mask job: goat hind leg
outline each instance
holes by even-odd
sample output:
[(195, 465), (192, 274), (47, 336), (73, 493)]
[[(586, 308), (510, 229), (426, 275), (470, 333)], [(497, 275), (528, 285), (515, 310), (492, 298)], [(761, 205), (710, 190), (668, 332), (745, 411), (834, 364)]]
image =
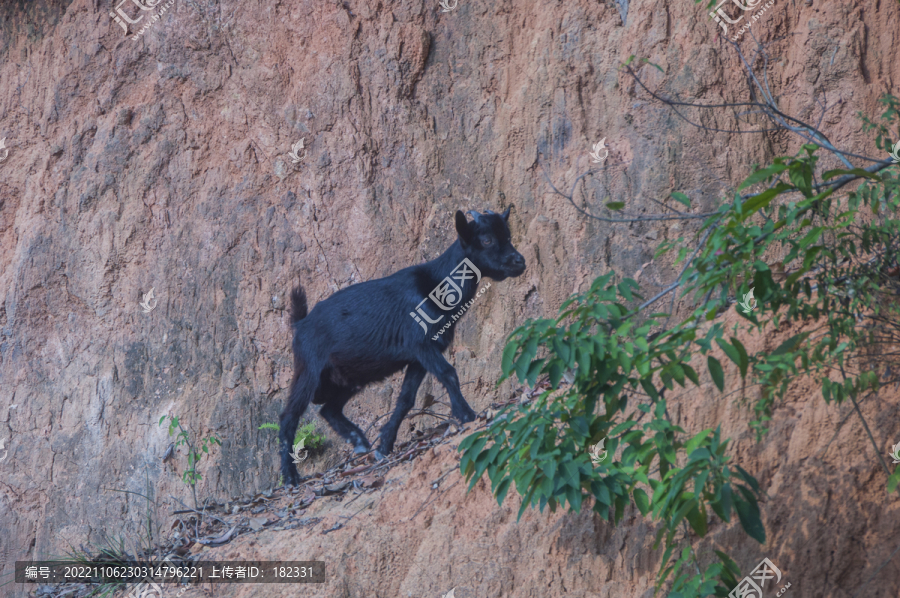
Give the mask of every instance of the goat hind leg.
[(292, 385), (288, 403), (280, 416), (279, 431), (280, 451), (281, 459), (281, 471), (284, 484), (296, 486), (300, 480), (299, 474), (291, 456), (295, 436), (299, 420), (305, 411), (315, 391), (316, 380), (307, 371), (302, 373), (297, 377)]
[(410, 410), (414, 405), (417, 392), (426, 374), (426, 369), (417, 363), (411, 363), (407, 368), (401, 390), (394, 413), (389, 421), (381, 430), (379, 447), (378, 452), (383, 455), (389, 454), (393, 449), (399, 427)]
[(348, 442), (354, 445), (354, 453), (359, 454), (369, 452), (371, 446), (361, 429), (359, 428), (343, 414), (343, 409), (346, 404), (356, 393), (355, 389), (335, 385), (329, 382), (323, 382), (321, 391), (326, 398), (319, 415), (325, 419), (332, 429)]

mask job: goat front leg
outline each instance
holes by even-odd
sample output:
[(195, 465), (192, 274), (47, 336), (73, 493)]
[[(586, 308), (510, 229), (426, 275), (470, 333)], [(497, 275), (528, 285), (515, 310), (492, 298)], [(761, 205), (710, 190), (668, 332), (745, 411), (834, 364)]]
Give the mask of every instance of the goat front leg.
[(414, 405), (417, 392), (426, 374), (425, 368), (418, 363), (413, 362), (408, 365), (405, 376), (395, 410), (390, 420), (381, 430), (379, 447), (375, 458), (392, 453), (398, 430), (403, 420)]
[(468, 404), (462, 394), (458, 376), (455, 369), (438, 350), (434, 349), (420, 356), (419, 361), (427, 372), (435, 376), (448, 392), (451, 404), (451, 412), (454, 418), (463, 423), (474, 421), (476, 414)]

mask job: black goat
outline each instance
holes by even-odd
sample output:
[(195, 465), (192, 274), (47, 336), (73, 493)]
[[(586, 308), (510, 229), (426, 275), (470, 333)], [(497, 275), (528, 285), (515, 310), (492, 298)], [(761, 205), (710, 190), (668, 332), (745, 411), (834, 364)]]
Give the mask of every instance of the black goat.
[(417, 391), (427, 372), (433, 374), (449, 393), (452, 416), (464, 423), (475, 420), (475, 413), (463, 398), (456, 370), (442, 355), (453, 339), (454, 327), (435, 340), (431, 337), (448, 321), (458, 319), (448, 314), (473, 299), (480, 277), (485, 276), (497, 281), (520, 276), (526, 269), (524, 257), (511, 245), (508, 207), (503, 214), (470, 212), (475, 220), (469, 223), (462, 211), (456, 211), (455, 222), (458, 238), (442, 255), (429, 262), (404, 269), (390, 276), (349, 286), (318, 303), (308, 315), (305, 293), (300, 285), (292, 291), (294, 376), (287, 405), (280, 418), (281, 471), (286, 485), (298, 485), (299, 475), (290, 455), (298, 422), (310, 402), (323, 405), (319, 413), (336, 432), (353, 445), (356, 453), (366, 453), (372, 448), (363, 432), (342, 413), (346, 403), (367, 384), (382, 380), (405, 367), (406, 373), (394, 413), (380, 433), (380, 445), (374, 456), (379, 460), (392, 451), (400, 424), (414, 404)]

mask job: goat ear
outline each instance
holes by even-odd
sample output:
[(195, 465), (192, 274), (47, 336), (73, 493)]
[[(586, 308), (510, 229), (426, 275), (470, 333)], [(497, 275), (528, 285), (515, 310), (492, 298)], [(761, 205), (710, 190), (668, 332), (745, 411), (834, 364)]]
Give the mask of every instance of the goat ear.
[(465, 245), (470, 244), (473, 236), (469, 222), (468, 222), (464, 213), (458, 210), (455, 215), (455, 224), (457, 232), (461, 241)]
[(501, 215), (504, 220), (508, 222), (509, 217), (511, 208), (511, 204)]

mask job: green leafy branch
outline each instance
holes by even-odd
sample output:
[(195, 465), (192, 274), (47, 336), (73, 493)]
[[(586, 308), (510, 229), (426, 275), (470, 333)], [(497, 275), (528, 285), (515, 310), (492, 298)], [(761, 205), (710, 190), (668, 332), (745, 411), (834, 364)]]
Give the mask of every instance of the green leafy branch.
[(158, 422), (161, 427), (168, 417), (169, 421), (168, 436), (175, 436), (174, 447), (186, 446), (188, 449), (187, 453), (188, 465), (182, 474), (182, 481), (191, 488), (194, 504), (196, 509), (200, 508), (196, 493), (196, 483), (203, 478), (197, 470), (197, 465), (204, 454), (209, 454), (211, 445), (221, 445), (221, 441), (215, 436), (204, 437), (200, 439), (200, 450), (196, 449), (190, 438), (188, 431), (184, 429), (177, 416), (162, 416)]
[[(323, 447), (327, 437), (323, 434), (318, 434), (315, 422), (311, 421), (303, 425), (298, 427), (295, 436), (294, 445), (302, 443), (304, 448), (312, 450), (317, 450)], [(257, 428), (260, 429), (270, 429), (276, 432), (280, 431), (280, 425), (273, 423), (264, 423)]]
[[(685, 264), (677, 281), (646, 302), (632, 279), (615, 282), (612, 272), (596, 279), (588, 291), (565, 301), (557, 318), (529, 321), (513, 333), (503, 353), (501, 382), (513, 375), (531, 386), (546, 375), (551, 387), (530, 404), (506, 408), (487, 428), (463, 440), (461, 469), (473, 485), (486, 472), (501, 505), (513, 483), (522, 498), (519, 518), (529, 506), (567, 507), (577, 512), (588, 497), (601, 517), (618, 523), (629, 502), (661, 524), (654, 547), (666, 541), (656, 591), (671, 578), (670, 597), (726, 595), (740, 571), (724, 552), (702, 572), (686, 532), (679, 542), (679, 527), (687, 523), (697, 536), (705, 537), (712, 512), (726, 524), (734, 511), (746, 533), (761, 543), (766, 542), (757, 499), (761, 490), (751, 474), (729, 463), (719, 427), (690, 435), (669, 421), (664, 393), (701, 382), (693, 365), (702, 356), (716, 388), (725, 391), (725, 369), (713, 352), (716, 348), (735, 364), (744, 384), (749, 378), (762, 388), (750, 424), (762, 438), (776, 401), (783, 398), (790, 381), (798, 375), (819, 375), (825, 401), (854, 401), (862, 394), (876, 392), (880, 385), (875, 355), (859, 354), (863, 348), (900, 342), (897, 303), (884, 292), (890, 271), (898, 269), (898, 178), (886, 160), (865, 169), (853, 168), (817, 173), (818, 144), (808, 143), (795, 156), (774, 158), (772, 165), (751, 174), (717, 211), (704, 215), (695, 249), (681, 248), (675, 264)], [(717, 317), (730, 307), (735, 292), (745, 293), (752, 284), (760, 308), (742, 317), (748, 333), (795, 323), (805, 328), (770, 352), (749, 353), (739, 337), (738, 324), (729, 337)], [(662, 297), (679, 292), (684, 300), (690, 294), (693, 312), (669, 328), (671, 313), (642, 313)], [(621, 455), (595, 468), (589, 459), (589, 447), (603, 439), (610, 455)], [(833, 196), (838, 189), (861, 179), (860, 187), (843, 198)], [(889, 472), (888, 491), (895, 490), (900, 474)], [(764, 183), (765, 190), (744, 195), (739, 192)], [(680, 193), (675, 199), (689, 208), (691, 200)], [(697, 574), (683, 573), (686, 564), (693, 564)], [(772, 265), (769, 255), (786, 256)]]

